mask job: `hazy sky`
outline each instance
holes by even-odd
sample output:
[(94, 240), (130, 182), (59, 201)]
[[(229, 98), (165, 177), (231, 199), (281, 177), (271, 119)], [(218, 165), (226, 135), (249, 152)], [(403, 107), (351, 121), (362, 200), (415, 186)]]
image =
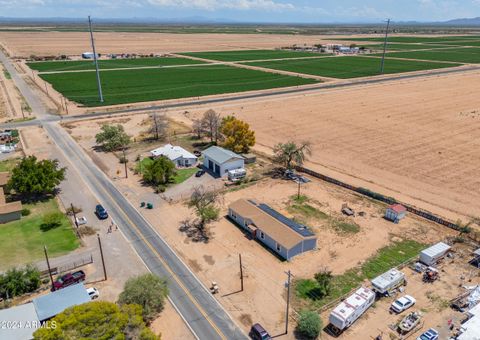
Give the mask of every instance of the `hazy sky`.
[(431, 21), (480, 16), (480, 0), (0, 0), (0, 16), (17, 17), (82, 17), (90, 14), (95, 17), (110, 18), (131, 18), (135, 17), (164, 18), (180, 18), (197, 16), (209, 18), (228, 19), (238, 21), (277, 22), (307, 22), (311, 23), (334, 22), (373, 22), (380, 21), (388, 17), (398, 21), (416, 20), (421, 21)]

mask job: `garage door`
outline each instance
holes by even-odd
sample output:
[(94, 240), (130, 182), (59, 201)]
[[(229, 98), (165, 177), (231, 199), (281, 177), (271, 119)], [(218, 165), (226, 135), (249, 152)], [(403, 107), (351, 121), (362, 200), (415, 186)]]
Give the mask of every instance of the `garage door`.
[(214, 172), (218, 175), (220, 175), (220, 166), (216, 164), (215, 163), (215, 168)]
[(213, 171), (214, 169), (214, 163), (210, 160), (208, 160), (208, 166), (209, 170)]

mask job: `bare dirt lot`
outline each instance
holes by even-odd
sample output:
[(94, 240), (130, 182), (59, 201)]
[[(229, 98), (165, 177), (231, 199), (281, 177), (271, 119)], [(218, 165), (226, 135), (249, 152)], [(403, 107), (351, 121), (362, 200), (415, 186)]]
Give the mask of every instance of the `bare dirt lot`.
[[(477, 122), (480, 118), (480, 103), (475, 89), (480, 85), (479, 72), (423, 79), (409, 80), (394, 83), (324, 91), (317, 94), (246, 101), (241, 103), (212, 107), (223, 115), (232, 114), (247, 121), (256, 133), (258, 150), (270, 153), (274, 144), (288, 140), (307, 141), (312, 142), (313, 154), (306, 166), (350, 183), (371, 189), (427, 209), (454, 220), (464, 216), (475, 216), (480, 214), (480, 195), (477, 171), (480, 154), (478, 143), (480, 132)], [(203, 114), (207, 107), (193, 109), (189, 116), (193, 118)]]
[[(95, 36), (97, 51), (102, 54), (117, 53), (161, 53), (214, 50), (265, 49), (276, 48), (295, 44), (300, 45), (306, 44), (310, 45), (321, 43), (323, 38), (316, 36), (305, 36), (265, 34), (176, 34), (154, 33), (118, 33), (96, 32)], [(10, 55), (18, 57), (28, 57), (33, 54), (39, 56), (64, 54), (69, 55), (78, 55), (91, 49), (88, 32), (0, 32), (0, 42)]]

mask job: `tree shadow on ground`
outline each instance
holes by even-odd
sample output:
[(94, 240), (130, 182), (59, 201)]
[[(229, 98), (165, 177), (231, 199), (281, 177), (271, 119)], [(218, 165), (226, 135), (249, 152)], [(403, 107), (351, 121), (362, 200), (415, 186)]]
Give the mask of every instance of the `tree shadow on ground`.
[(180, 223), (179, 231), (185, 233), (187, 237), (193, 241), (193, 242), (197, 242), (208, 243), (211, 237), (211, 233), (205, 225), (202, 225), (199, 220), (192, 220), (188, 219), (181, 222)]

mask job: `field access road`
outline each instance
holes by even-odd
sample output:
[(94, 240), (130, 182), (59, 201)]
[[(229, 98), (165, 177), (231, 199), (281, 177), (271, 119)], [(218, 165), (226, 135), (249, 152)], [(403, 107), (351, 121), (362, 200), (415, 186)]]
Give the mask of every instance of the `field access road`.
[(197, 338), (209, 340), (224, 339), (247, 339), (246, 335), (242, 331), (233, 321), (230, 316), (163, 239), (143, 217), (118, 190), (111, 181), (92, 161), (82, 149), (60, 125), (51, 121), (51, 117), (41, 100), (25, 82), (4, 54), (0, 51), (0, 60), (11, 75), (18, 88), (32, 109), (38, 120), (36, 124), (42, 124), (49, 136), (62, 152), (70, 164), (69, 167), (74, 168), (86, 185), (99, 201), (107, 208), (122, 232), (150, 271), (169, 280), (169, 296), (188, 325)]

